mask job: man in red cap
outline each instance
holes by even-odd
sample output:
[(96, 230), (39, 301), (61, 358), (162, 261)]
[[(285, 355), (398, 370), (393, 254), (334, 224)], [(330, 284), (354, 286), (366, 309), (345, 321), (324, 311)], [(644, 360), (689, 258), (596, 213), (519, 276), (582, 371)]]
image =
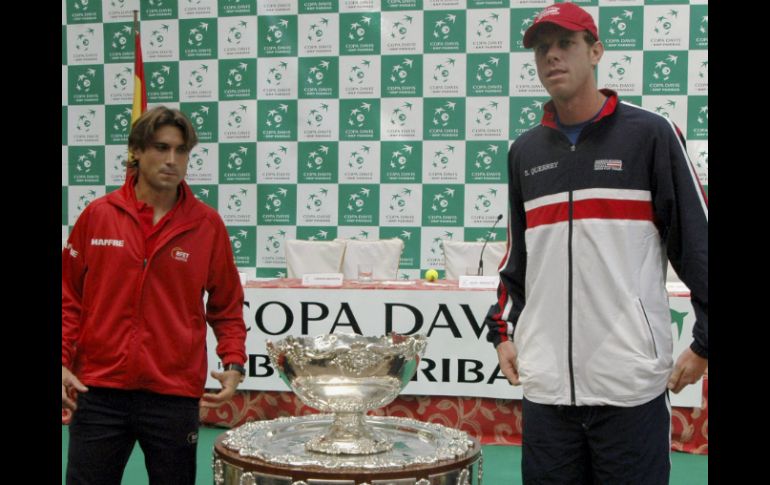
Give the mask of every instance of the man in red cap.
[[(540, 124), (519, 137), (509, 150), (509, 247), (500, 274), (499, 296), (487, 315), (488, 338), (496, 347), (502, 372), (513, 385), (523, 385), (523, 444), (522, 475), (525, 483), (581, 484), (598, 483), (669, 484), (671, 411), (667, 390), (677, 392), (700, 378), (708, 364), (708, 204), (686, 152), (682, 134), (669, 119), (620, 101), (615, 91), (597, 88), (594, 71), (604, 52), (593, 17), (571, 2), (546, 7), (524, 34), (524, 47), (533, 48), (539, 77), (551, 97)], [(696, 319), (691, 346), (674, 363), (670, 312), (665, 284), (666, 258), (689, 289)]]

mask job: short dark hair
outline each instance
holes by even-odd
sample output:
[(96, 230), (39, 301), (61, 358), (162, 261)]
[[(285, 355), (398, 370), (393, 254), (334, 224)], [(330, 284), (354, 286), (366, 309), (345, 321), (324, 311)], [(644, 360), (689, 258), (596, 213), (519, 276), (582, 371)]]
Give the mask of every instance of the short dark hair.
[(198, 137), (191, 123), (184, 113), (179, 110), (168, 108), (164, 106), (158, 106), (143, 113), (133, 126), (128, 138), (128, 146), (131, 151), (138, 149), (144, 150), (154, 140), (156, 131), (164, 126), (175, 126), (181, 130), (185, 145), (189, 152), (198, 142)]

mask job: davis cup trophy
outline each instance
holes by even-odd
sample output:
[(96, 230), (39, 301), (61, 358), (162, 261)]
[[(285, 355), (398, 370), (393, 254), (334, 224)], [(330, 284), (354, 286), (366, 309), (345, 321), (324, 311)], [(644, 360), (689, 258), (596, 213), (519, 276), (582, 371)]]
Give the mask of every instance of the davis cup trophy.
[(288, 337), (276, 342), (267, 341), (267, 350), (273, 365), (283, 380), (307, 406), (329, 413), (246, 423), (225, 433), (214, 443), (214, 484), (324, 485), (473, 485), (481, 483), (481, 455), (479, 443), (464, 432), (444, 426), (405, 418), (366, 416), (367, 411), (384, 406), (393, 401), (414, 375), (427, 343), (426, 337), (421, 335), (405, 336), (394, 334), (376, 337), (366, 337), (353, 334), (331, 334), (312, 337)]
[(394, 443), (365, 423), (365, 412), (390, 404), (415, 374), (419, 358), (428, 343), (423, 335), (408, 337), (398, 335), (375, 337), (330, 334), (316, 337), (300, 338), (288, 337), (276, 343), (267, 342), (268, 355), (281, 377), (306, 405), (321, 411), (334, 413), (333, 421), (327, 432), (308, 441), (305, 446), (307, 450), (332, 454), (370, 454), (390, 450)]

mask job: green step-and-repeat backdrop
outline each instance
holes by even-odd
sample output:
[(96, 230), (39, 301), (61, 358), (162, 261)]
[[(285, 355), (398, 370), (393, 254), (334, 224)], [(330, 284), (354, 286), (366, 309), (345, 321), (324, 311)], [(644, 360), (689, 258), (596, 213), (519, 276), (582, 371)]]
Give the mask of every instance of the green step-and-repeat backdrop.
[[(532, 51), (522, 48), (521, 37), (538, 12), (552, 1), (472, 0), (62, 0), (62, 242), (82, 210), (91, 201), (123, 184), (133, 89), (133, 10), (138, 8), (148, 102), (180, 108), (194, 121), (201, 143), (191, 152), (187, 180), (198, 198), (218, 210), (228, 227), (237, 264), (244, 273), (262, 277), (285, 275), (284, 242), (288, 239), (372, 239), (398, 237), (406, 242), (398, 277), (416, 279), (428, 268), (443, 270), (443, 240), (483, 240), (499, 213), (505, 215), (491, 240), (504, 240), (507, 217), (506, 154), (512, 141), (539, 122), (548, 95), (538, 81)], [(686, 135), (690, 157), (706, 187), (708, 180), (708, 6), (706, 1), (592, 0), (577, 2), (595, 17), (606, 51), (597, 72), (599, 86), (617, 90), (623, 99), (671, 118)]]

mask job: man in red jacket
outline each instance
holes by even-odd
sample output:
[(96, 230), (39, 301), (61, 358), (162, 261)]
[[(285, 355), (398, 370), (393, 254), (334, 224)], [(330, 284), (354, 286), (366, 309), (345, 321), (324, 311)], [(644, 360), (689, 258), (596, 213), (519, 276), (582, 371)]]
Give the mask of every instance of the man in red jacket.
[[(231, 398), (245, 375), (245, 330), (242, 311), (244, 297), (226, 229), (219, 213), (197, 200), (184, 180), (190, 152), (198, 140), (190, 121), (180, 111), (158, 106), (140, 116), (129, 135), (129, 147), (134, 155), (135, 173), (129, 173), (122, 188), (90, 203), (77, 220), (62, 256), (62, 407), (75, 411), (70, 427), (67, 484), (119, 483), (136, 440), (144, 454), (151, 484), (195, 484), (199, 406), (213, 407)], [(220, 392), (203, 394), (207, 368), (206, 327), (208, 321), (217, 339), (216, 351), (223, 364), (223, 372), (210, 372), (223, 385)]]

